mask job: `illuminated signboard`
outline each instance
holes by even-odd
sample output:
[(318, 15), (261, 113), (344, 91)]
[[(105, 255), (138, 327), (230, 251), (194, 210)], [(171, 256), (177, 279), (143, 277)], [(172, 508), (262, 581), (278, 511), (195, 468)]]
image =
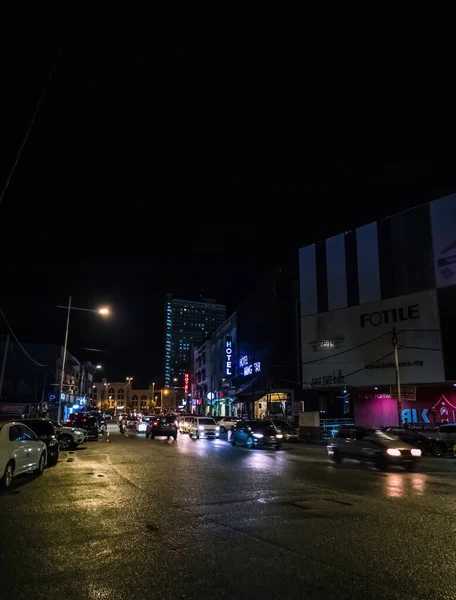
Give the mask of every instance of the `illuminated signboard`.
[(261, 362), (258, 361), (253, 363), (249, 363), (249, 359), (248, 354), (240, 358), (239, 364), (242, 370), (244, 376), (248, 376), (254, 373), (259, 373), (261, 370)]
[(225, 373), (228, 377), (232, 375), (232, 355), (233, 351), (232, 342), (232, 337), (230, 336), (226, 336), (225, 341)]
[(186, 373), (184, 375), (184, 393), (187, 394), (188, 394), (189, 388), (189, 375), (190, 374)]

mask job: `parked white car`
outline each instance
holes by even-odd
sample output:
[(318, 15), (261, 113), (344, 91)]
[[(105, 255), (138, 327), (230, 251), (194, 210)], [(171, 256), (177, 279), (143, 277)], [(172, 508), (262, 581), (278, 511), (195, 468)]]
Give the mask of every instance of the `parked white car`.
[(220, 428), (212, 417), (193, 417), (190, 425), (189, 432), (190, 438), (195, 439), (206, 438), (211, 439), (215, 439), (219, 437), (220, 433)]
[(41, 476), (47, 463), (47, 455), (46, 444), (38, 439), (34, 432), (25, 425), (17, 422), (4, 422), (0, 424), (0, 473), (1, 475), (0, 484), (3, 489), (8, 489), (14, 476), (24, 473), (35, 473)]
[(241, 420), (242, 419), (232, 416), (230, 417), (225, 417), (221, 419), (218, 423), (220, 427), (220, 432), (223, 433), (232, 428), (237, 422)]
[(74, 427), (64, 425), (59, 423), (55, 421), (52, 421), (59, 441), (60, 449), (63, 450), (67, 450), (73, 447), (75, 447), (83, 443), (87, 438), (87, 433), (85, 430)]

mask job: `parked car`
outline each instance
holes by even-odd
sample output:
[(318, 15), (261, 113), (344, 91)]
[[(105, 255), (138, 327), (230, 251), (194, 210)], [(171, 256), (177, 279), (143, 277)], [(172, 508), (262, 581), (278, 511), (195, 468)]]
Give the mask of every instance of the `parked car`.
[(76, 447), (81, 444), (86, 440), (87, 436), (87, 432), (83, 429), (78, 428), (52, 421), (58, 437), (60, 448), (62, 450), (67, 450), (73, 447)]
[(373, 463), (377, 468), (385, 470), (392, 465), (398, 465), (410, 471), (415, 468), (422, 453), (421, 449), (405, 442), (392, 433), (381, 429), (371, 428), (354, 427), (340, 429), (327, 447), (330, 458), (336, 463), (340, 464), (346, 458), (350, 458)]
[(41, 476), (47, 463), (47, 455), (46, 444), (37, 438), (36, 434), (28, 427), (20, 422), (0, 422), (0, 484), (3, 489), (8, 489), (14, 476), (24, 473), (35, 473)]
[(386, 431), (391, 432), (405, 442), (411, 445), (421, 449), (422, 453), (428, 455), (441, 456), (443, 452), (442, 444), (436, 439), (431, 438), (413, 430), (402, 428), (395, 428), (391, 427), (386, 429)]
[(98, 440), (99, 434), (99, 427), (97, 418), (92, 416), (87, 416), (83, 414), (77, 413), (70, 416), (66, 421), (66, 423), (70, 423), (72, 427), (85, 430), (87, 433), (87, 440)]
[(293, 424), (287, 421), (272, 419), (273, 424), (280, 430), (283, 435), (283, 441), (299, 441), (299, 428)]
[(147, 426), (146, 433), (146, 438), (154, 439), (156, 437), (161, 436), (165, 436), (168, 438), (173, 437), (176, 441), (178, 431), (176, 423), (175, 417), (171, 415), (166, 416), (162, 415), (161, 416), (155, 417), (150, 420)]
[(231, 445), (242, 444), (248, 448), (265, 447), (271, 447), (279, 450), (284, 439), (281, 430), (276, 427), (272, 421), (268, 420), (242, 420), (237, 422), (232, 431), (230, 441)]
[(58, 463), (59, 453), (59, 443), (56, 430), (55, 430), (54, 426), (50, 420), (45, 418), (28, 418), (18, 420), (18, 422), (22, 423), (31, 429), (36, 435), (38, 439), (43, 441), (46, 445), (47, 451), (47, 465), (54, 466)]
[(190, 426), (193, 419), (193, 416), (184, 416), (179, 419), (178, 424), (179, 429), (180, 433), (189, 433), (190, 429)]
[(444, 424), (440, 425), (439, 429), (436, 440), (441, 444), (443, 452), (452, 452), (453, 454), (453, 449), (456, 444), (456, 422), (451, 424)]
[(141, 419), (137, 421), (136, 426), (136, 432), (139, 433), (145, 433), (147, 429), (147, 426), (150, 421), (152, 417), (148, 416), (145, 416), (141, 418)]
[(220, 433), (224, 433), (228, 430), (229, 430), (238, 423), (241, 419), (232, 416), (230, 417), (224, 417), (217, 423), (220, 427)]
[(220, 428), (212, 417), (193, 417), (190, 425), (189, 432), (190, 438), (194, 440), (202, 438), (215, 439), (219, 437), (220, 433)]

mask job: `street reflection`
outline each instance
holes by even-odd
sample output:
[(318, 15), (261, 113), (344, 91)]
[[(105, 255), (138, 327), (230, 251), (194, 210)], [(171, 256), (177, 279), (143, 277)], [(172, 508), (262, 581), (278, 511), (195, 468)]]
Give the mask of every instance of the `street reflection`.
[(388, 497), (395, 498), (402, 497), (404, 493), (404, 476), (401, 474), (389, 473), (385, 479), (386, 485), (386, 490)]
[(426, 476), (424, 474), (418, 473), (416, 474), (412, 474), (411, 478), (411, 482), (413, 490), (415, 491), (417, 495), (424, 495), (425, 489), (426, 480)]
[(396, 498), (405, 497), (411, 495), (424, 495), (426, 487), (426, 475), (419, 473), (406, 474), (404, 473), (388, 473), (384, 480), (385, 491), (388, 498)]

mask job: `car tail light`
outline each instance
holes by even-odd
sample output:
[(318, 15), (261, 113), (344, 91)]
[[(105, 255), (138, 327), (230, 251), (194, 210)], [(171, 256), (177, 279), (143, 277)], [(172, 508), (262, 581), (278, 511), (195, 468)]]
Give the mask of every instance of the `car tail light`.
[(154, 425), (158, 425), (158, 421), (154, 421), (153, 424)]

